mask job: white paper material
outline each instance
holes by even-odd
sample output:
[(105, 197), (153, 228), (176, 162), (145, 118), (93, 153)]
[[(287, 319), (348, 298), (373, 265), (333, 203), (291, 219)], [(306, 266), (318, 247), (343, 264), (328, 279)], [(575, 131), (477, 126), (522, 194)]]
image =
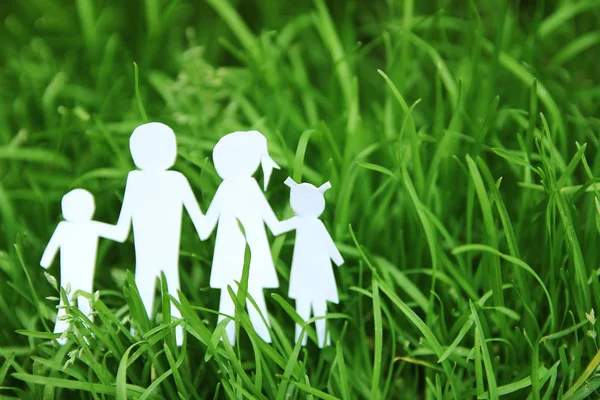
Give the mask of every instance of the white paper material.
[[(136, 259), (135, 281), (148, 315), (151, 316), (155, 290), (156, 279), (163, 271), (167, 280), (169, 294), (177, 298), (180, 285), (179, 268), (179, 258), (182, 212), (185, 207), (197, 230), (201, 227), (204, 217), (188, 181), (180, 172), (169, 170), (175, 162), (177, 154), (176, 138), (172, 129), (161, 123), (152, 122), (142, 125), (135, 129), (130, 138), (130, 149), (133, 160), (138, 169), (130, 172), (127, 179), (122, 208), (117, 226), (123, 239), (128, 235), (131, 225), (133, 230)], [(180, 324), (176, 329), (176, 342), (179, 346), (183, 344), (183, 328)], [(172, 317), (181, 318), (179, 309), (173, 305), (171, 311)]]
[[(91, 220), (95, 209), (93, 195), (82, 189), (76, 189), (63, 196), (62, 210), (65, 221), (59, 223), (42, 257), (41, 265), (48, 269), (59, 249), (61, 254), (61, 286), (91, 293), (99, 236), (123, 242), (133, 229), (136, 258), (135, 281), (147, 313), (151, 316), (156, 287), (156, 278), (165, 273), (170, 295), (177, 298), (180, 286), (179, 257), (182, 215), (185, 207), (202, 241), (207, 239), (216, 228), (216, 240), (209, 286), (221, 290), (218, 322), (236, 313), (234, 303), (228, 291), (230, 285), (235, 292), (242, 279), (246, 246), (250, 249), (248, 292), (256, 304), (247, 301), (248, 314), (256, 332), (265, 342), (271, 342), (269, 331), (270, 324), (263, 289), (280, 287), (272, 256), (265, 226), (275, 235), (292, 230), (297, 231), (290, 276), (289, 297), (295, 299), (298, 314), (306, 321), (312, 317), (325, 317), (328, 302), (339, 302), (332, 262), (339, 266), (345, 263), (324, 225), (319, 219), (325, 207), (324, 193), (332, 186), (327, 182), (318, 188), (308, 183), (297, 184), (290, 177), (284, 182), (291, 188), (290, 203), (297, 216), (282, 222), (278, 220), (265, 196), (272, 170), (280, 168), (269, 155), (266, 138), (258, 131), (233, 132), (220, 139), (213, 149), (213, 161), (217, 172), (223, 181), (219, 186), (207, 212), (204, 216), (188, 181), (181, 173), (169, 170), (175, 163), (177, 152), (176, 138), (172, 129), (161, 123), (152, 122), (142, 125), (135, 129), (130, 138), (131, 155), (138, 169), (129, 173), (119, 220), (115, 226)], [(318, 344), (321, 348), (328, 342), (325, 319), (316, 321)], [(66, 330), (69, 322), (62, 320), (65, 310), (60, 308), (54, 332), (61, 333)], [(225, 329), (230, 343), (235, 343), (236, 327), (232, 322)], [(253, 176), (260, 166), (263, 172), (264, 182), (262, 189)], [(83, 313), (90, 314), (90, 304), (78, 298), (78, 306)], [(176, 327), (176, 343), (183, 345), (183, 326)], [(178, 308), (171, 307), (173, 317), (181, 318)], [(300, 335), (302, 326), (296, 325), (296, 341)], [(308, 340), (305, 334), (303, 344)]]
[[(263, 289), (268, 288), (278, 288), (279, 282), (272, 258), (265, 228), (265, 223), (275, 236), (280, 232), (278, 220), (253, 176), (260, 165), (264, 174), (264, 191), (267, 187), (272, 170), (280, 168), (271, 158), (268, 153), (266, 138), (259, 131), (231, 132), (219, 140), (213, 149), (213, 161), (217, 172), (223, 180), (218, 188), (205, 217), (205, 224), (202, 228), (202, 240), (210, 235), (218, 223), (210, 282), (210, 287), (221, 289), (220, 313), (233, 316), (235, 308), (227, 289), (229, 285), (237, 292), (238, 287), (235, 281), (241, 282), (246, 244), (250, 247), (251, 258), (249, 268), (248, 293), (255, 301), (267, 324), (263, 322), (257, 309), (248, 301), (247, 306), (250, 319), (258, 335), (267, 342), (271, 341), (268, 329), (269, 321)], [(226, 326), (226, 333), (230, 342), (235, 343), (235, 325), (231, 323)], [(220, 315), (218, 321), (224, 320), (225, 316)]]
[[(59, 284), (64, 288), (70, 286), (72, 295), (81, 290), (91, 294), (93, 290), (93, 282), (99, 237), (122, 241), (117, 228), (111, 225), (91, 220), (95, 210), (95, 203), (93, 195), (84, 189), (75, 189), (65, 195), (62, 199), (62, 213), (65, 220), (59, 223), (44, 252), (40, 263), (43, 268), (49, 268), (58, 251), (60, 250), (61, 279)], [(68, 327), (68, 322), (64, 320), (66, 313), (61, 295), (59, 308), (54, 333), (63, 333)], [(77, 307), (93, 321), (90, 304), (87, 299), (77, 296)], [(58, 340), (64, 345), (66, 337)]]
[[(281, 231), (297, 230), (290, 275), (289, 297), (296, 300), (296, 309), (299, 316), (306, 321), (311, 318), (311, 309), (314, 317), (326, 317), (327, 301), (338, 303), (338, 292), (331, 261), (340, 266), (345, 262), (323, 223), (318, 218), (324, 210), (325, 206), (324, 192), (332, 186), (327, 182), (318, 188), (308, 183), (298, 184), (288, 177), (285, 182), (291, 189), (290, 202), (296, 216), (281, 222)], [(318, 344), (322, 348), (326, 342), (326, 319), (320, 319), (315, 322)], [(296, 325), (296, 342), (299, 338), (302, 326)], [(303, 345), (307, 344), (307, 335), (304, 335)]]

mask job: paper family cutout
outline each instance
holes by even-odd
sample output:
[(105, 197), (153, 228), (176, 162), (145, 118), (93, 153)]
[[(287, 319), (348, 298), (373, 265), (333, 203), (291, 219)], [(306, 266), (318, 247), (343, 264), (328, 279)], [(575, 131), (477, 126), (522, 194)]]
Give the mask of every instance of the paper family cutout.
[[(295, 229), (296, 237), (291, 269), (289, 291), (288, 296), (296, 300), (296, 309), (299, 316), (305, 321), (310, 319), (312, 309), (314, 317), (325, 317), (327, 308), (327, 301), (335, 303), (339, 302), (336, 282), (331, 262), (332, 261), (338, 266), (342, 265), (344, 261), (323, 223), (318, 218), (324, 210), (325, 206), (324, 192), (330, 188), (331, 184), (327, 182), (318, 188), (308, 183), (298, 184), (288, 177), (284, 183), (291, 188), (290, 199), (291, 206), (297, 216), (282, 222), (284, 231)], [(320, 319), (315, 321), (318, 343), (319, 347), (323, 347), (326, 339), (326, 319)], [(302, 329), (301, 325), (296, 325), (296, 341), (298, 340)], [(307, 336), (304, 335), (303, 345), (307, 344)]]
[[(225, 318), (223, 314), (232, 316), (235, 310), (234, 303), (226, 287), (238, 288), (234, 281), (241, 282), (247, 243), (251, 255), (248, 280), (248, 292), (257, 304), (256, 309), (248, 300), (247, 304), (248, 314), (257, 334), (267, 342), (271, 341), (268, 329), (260, 315), (269, 323), (263, 289), (268, 288), (277, 288), (279, 284), (265, 228), (265, 223), (274, 235), (280, 234), (279, 222), (253, 175), (260, 165), (264, 174), (264, 190), (267, 189), (272, 169), (279, 167), (268, 154), (266, 138), (257, 131), (230, 133), (219, 140), (213, 149), (213, 160), (217, 173), (223, 180), (219, 186), (207, 212), (205, 222), (209, 235), (218, 223), (210, 281), (210, 287), (221, 289), (219, 322)], [(226, 332), (231, 343), (235, 342), (235, 324), (227, 324)], [(241, 223), (244, 232), (239, 228)]]
[[(133, 230), (136, 263), (135, 282), (148, 315), (152, 314), (156, 280), (163, 271), (167, 281), (169, 294), (177, 298), (180, 286), (179, 269), (179, 257), (182, 215), (183, 207), (188, 213), (198, 231), (204, 217), (188, 181), (180, 172), (168, 170), (175, 162), (177, 154), (176, 136), (170, 127), (160, 123), (149, 123), (136, 128), (130, 137), (130, 149), (133, 160), (138, 169), (130, 172), (127, 178), (122, 207), (117, 226), (123, 237), (127, 236), (131, 226)], [(183, 343), (183, 327), (179, 324), (176, 328), (176, 341), (179, 346)], [(181, 318), (178, 307), (171, 307), (173, 317)]]
[[(78, 290), (92, 293), (93, 281), (99, 236), (121, 242), (125, 241), (120, 236), (115, 226), (92, 220), (95, 209), (95, 203), (93, 195), (84, 189), (75, 189), (66, 194), (62, 199), (62, 213), (65, 220), (59, 223), (44, 252), (40, 263), (43, 268), (49, 268), (58, 251), (60, 250), (61, 276), (60, 287), (70, 286), (74, 292)], [(54, 333), (61, 333), (68, 328), (68, 322), (63, 318), (66, 316), (65, 305), (61, 296)], [(90, 303), (78, 296), (77, 300), (78, 308), (92, 319)], [(64, 339), (59, 339), (60, 343), (64, 343)]]
[[(328, 301), (338, 303), (337, 288), (331, 262), (339, 266), (343, 264), (343, 259), (322, 222), (318, 219), (325, 207), (324, 192), (332, 186), (328, 182), (318, 188), (307, 183), (297, 184), (290, 177), (284, 182), (291, 188), (290, 203), (297, 216), (285, 221), (279, 221), (253, 175), (261, 166), (264, 176), (263, 190), (267, 190), (272, 169), (280, 169), (269, 155), (266, 138), (258, 131), (233, 132), (221, 138), (214, 147), (213, 160), (216, 170), (222, 181), (205, 215), (201, 211), (187, 178), (179, 172), (170, 170), (177, 156), (176, 136), (172, 129), (159, 122), (143, 124), (135, 129), (130, 138), (130, 151), (137, 169), (128, 174), (121, 212), (116, 226), (91, 220), (94, 210), (94, 197), (84, 189), (76, 189), (63, 196), (62, 210), (65, 221), (60, 222), (43, 255), (41, 265), (48, 269), (59, 248), (61, 255), (61, 286), (70, 285), (73, 291), (81, 290), (91, 294), (99, 236), (123, 243), (132, 227), (136, 259), (135, 281), (147, 312), (151, 316), (157, 277), (163, 272), (167, 279), (169, 294), (177, 298), (180, 284), (178, 267), (182, 216), (184, 207), (191, 218), (201, 240), (206, 240), (217, 227), (210, 286), (221, 291), (218, 322), (234, 314), (235, 306), (227, 288), (232, 287), (235, 292), (242, 277), (246, 246), (250, 249), (248, 293), (257, 305), (247, 304), (248, 314), (256, 332), (265, 342), (270, 342), (269, 321), (263, 289), (280, 287), (271, 253), (265, 224), (274, 236), (293, 230), (297, 231), (291, 269), (289, 297), (295, 299), (298, 314), (306, 321), (312, 313), (315, 317), (325, 317)], [(64, 319), (65, 311), (61, 300), (54, 333), (62, 333), (69, 327)], [(318, 319), (316, 326), (319, 347), (324, 347), (326, 340), (326, 319)], [(226, 325), (226, 334), (231, 343), (235, 342), (235, 324)], [(78, 299), (78, 308), (86, 315), (91, 311), (89, 303)], [(176, 343), (183, 344), (183, 326), (176, 327)], [(172, 306), (172, 315), (181, 318), (178, 308)], [(296, 325), (296, 340), (300, 337), (301, 327)]]

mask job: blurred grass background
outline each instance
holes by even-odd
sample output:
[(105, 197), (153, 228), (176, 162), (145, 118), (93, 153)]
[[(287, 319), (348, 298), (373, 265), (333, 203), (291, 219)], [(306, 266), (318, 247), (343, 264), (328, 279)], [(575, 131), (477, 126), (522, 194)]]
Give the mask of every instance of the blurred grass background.
[[(401, 1), (149, 0), (124, 1), (110, 0), (9, 0), (0, 4), (0, 310), (0, 395), (4, 398), (47, 399), (205, 398), (442, 399), (452, 398), (571, 399), (598, 398), (600, 357), (594, 309), (599, 309), (600, 210), (598, 177), (600, 0)], [(71, 307), (73, 326), (67, 346), (57, 346), (52, 333), (58, 293), (39, 265), (41, 254), (60, 217), (60, 197), (74, 187), (84, 187), (96, 195), (98, 220), (116, 223), (127, 173), (133, 166), (128, 149), (129, 133), (146, 119), (170, 124), (178, 135), (179, 157), (175, 168), (187, 175), (205, 211), (219, 182), (209, 155), (216, 139), (233, 130), (258, 129), (268, 137), (271, 151), (283, 170), (274, 172), (268, 197), (279, 218), (289, 217), (287, 175), (318, 185), (331, 179), (324, 219), (347, 261), (337, 272), (341, 303), (329, 306), (332, 347), (319, 351), (311, 329), (308, 348), (293, 345), (294, 305), (286, 299), (293, 234), (271, 240), (282, 286), (267, 295), (275, 343), (266, 346), (253, 331), (244, 312), (236, 315), (243, 332), (236, 347), (218, 341), (224, 326), (215, 327), (219, 292), (208, 287), (213, 242), (200, 242), (186, 216), (182, 242), (180, 306), (187, 328), (187, 345), (174, 347), (168, 297), (158, 293), (155, 320), (146, 319), (127, 271), (134, 268), (133, 245), (101, 241), (95, 284), (96, 323), (86, 328), (86, 317)], [(143, 334), (131, 336), (130, 324), (142, 327)], [(49, 274), (59, 277), (58, 259)]]

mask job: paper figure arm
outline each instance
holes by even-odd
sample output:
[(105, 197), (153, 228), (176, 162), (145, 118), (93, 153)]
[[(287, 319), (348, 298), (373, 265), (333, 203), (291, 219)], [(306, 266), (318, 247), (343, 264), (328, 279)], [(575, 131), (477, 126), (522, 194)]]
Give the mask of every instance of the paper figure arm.
[(344, 260), (338, 249), (323, 223), (321, 222), (323, 237), (325, 243), (327, 247), (329, 255), (331, 259), (338, 267), (344, 264)]
[(204, 233), (205, 237), (200, 239), (204, 240), (209, 237), (212, 233), (216, 226), (219, 219), (222, 205), (223, 197), (222, 190), (223, 192), (222, 186), (219, 186), (207, 211), (204, 220), (205, 225), (203, 234)]
[(59, 223), (48, 244), (43, 254), (41, 259), (40, 264), (43, 268), (48, 269), (52, 263), (59, 249), (62, 244), (62, 227), (63, 222)]
[(248, 195), (255, 196), (255, 203), (259, 209), (257, 212), (259, 212), (264, 222), (268, 227), (273, 234), (273, 235), (277, 236), (284, 232), (282, 229), (281, 223), (276, 216), (257, 182), (255, 181), (254, 189), (253, 187)]
[(114, 237), (117, 237), (116, 241), (123, 242), (129, 234), (131, 226), (134, 206), (135, 180), (131, 172), (128, 176), (125, 189), (122, 206), (118, 221), (116, 225), (117, 233)]
[(122, 229), (117, 225), (112, 225), (105, 223), (96, 221), (92, 221), (95, 229), (98, 236), (105, 238), (122, 243), (125, 241), (128, 232)]
[(262, 216), (265, 223), (274, 235), (277, 236), (287, 231), (283, 230), (284, 225), (279, 221), (271, 207), (265, 197), (260, 193), (262, 199), (261, 204), (262, 202)]
[(278, 222), (277, 226), (278, 234), (280, 234), (288, 232), (297, 228), (298, 216), (293, 217), (283, 221)]
[(196, 197), (190, 185), (188, 179), (181, 175), (180, 187), (181, 195), (181, 199), (184, 207), (187, 211), (198, 233), (201, 240), (205, 240), (209, 235), (204, 235), (205, 228), (204, 230), (203, 226), (205, 223), (205, 217), (202, 212)]

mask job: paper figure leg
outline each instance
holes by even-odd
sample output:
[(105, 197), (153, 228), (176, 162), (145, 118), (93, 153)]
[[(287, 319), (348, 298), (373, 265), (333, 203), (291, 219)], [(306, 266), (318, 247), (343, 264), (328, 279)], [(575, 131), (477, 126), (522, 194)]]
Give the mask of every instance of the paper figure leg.
[[(321, 348), (324, 346), (326, 338), (326, 319), (320, 319), (315, 322), (318, 342), (318, 346)], [(312, 309), (313, 307), (313, 313), (315, 318), (320, 317), (325, 317), (327, 310), (327, 304), (325, 300), (313, 302)]]
[[(247, 304), (248, 314), (251, 322), (257, 334), (267, 343), (271, 343), (271, 337), (268, 329), (270, 326), (268, 312), (265, 301), (263, 289), (261, 287), (256, 289), (249, 289), (249, 293), (255, 302), (257, 307), (256, 307), (247, 299)], [(266, 323), (264, 322), (262, 316), (265, 319)]]
[(138, 265), (136, 268), (137, 269), (135, 276), (135, 282), (141, 298), (149, 318), (152, 318), (153, 304), (155, 294), (156, 282), (156, 275), (146, 271)]
[[(225, 288), (221, 290), (221, 294), (219, 310), (220, 314), (225, 314), (233, 317), (235, 314), (235, 305), (227, 289)], [(225, 329), (228, 338), (231, 345), (235, 344), (236, 334), (236, 329), (234, 321), (230, 321), (227, 325)], [(219, 315), (217, 323), (219, 323), (227, 317), (223, 315)]]
[[(146, 311), (149, 318), (152, 318), (153, 304), (154, 296), (155, 292), (156, 278), (156, 274), (148, 273), (146, 269), (137, 264), (136, 267), (135, 282), (141, 299)], [(134, 335), (135, 331), (133, 325), (130, 330), (131, 334)]]
[[(67, 315), (65, 307), (64, 309), (64, 304), (61, 297), (57, 314), (54, 330), (54, 334), (61, 334), (67, 330), (69, 326), (69, 322), (65, 320), (66, 315)], [(57, 341), (63, 346), (66, 342), (66, 338), (58, 338)]]
[[(305, 322), (310, 319), (311, 309), (311, 302), (303, 299), (296, 299), (296, 309), (297, 313)], [(301, 324), (296, 324), (295, 333), (295, 341), (298, 342), (300, 336), (303, 328)], [(303, 346), (307, 346), (308, 335), (306, 331), (305, 331), (302, 344)]]
[[(93, 322), (94, 318), (91, 311), (92, 311), (90, 300), (78, 293), (77, 300), (77, 306), (79, 310)], [(83, 291), (87, 293), (92, 293), (92, 285), (90, 284), (83, 287), (78, 288), (79, 291)]]
[(77, 305), (79, 310), (93, 322), (93, 316), (91, 312), (91, 308), (90, 301), (86, 298), (81, 295), (77, 297)]
[[(178, 299), (178, 292), (180, 288), (180, 283), (178, 271), (174, 271), (169, 273), (170, 274), (164, 273), (167, 280), (168, 291), (170, 295), (174, 298)], [(176, 328), (176, 342), (177, 346), (183, 346), (183, 325), (179, 324)], [(171, 303), (171, 316), (175, 318), (182, 319), (180, 311), (175, 304)]]

